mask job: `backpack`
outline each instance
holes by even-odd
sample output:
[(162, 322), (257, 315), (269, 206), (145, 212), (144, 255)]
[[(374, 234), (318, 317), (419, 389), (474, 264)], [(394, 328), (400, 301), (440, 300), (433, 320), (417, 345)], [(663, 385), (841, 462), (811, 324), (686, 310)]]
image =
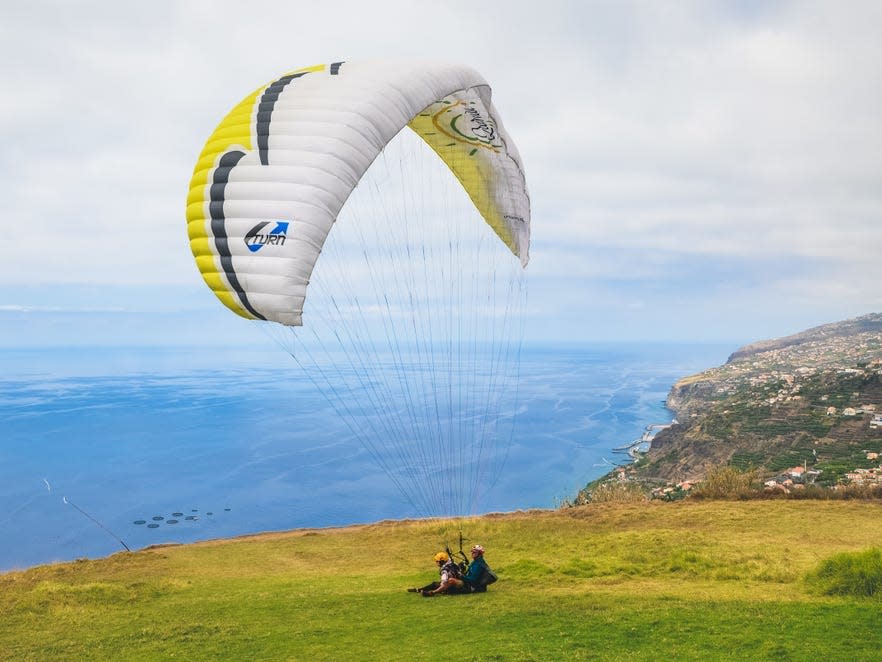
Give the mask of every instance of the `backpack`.
[(486, 561), (482, 561), (483, 566), (481, 572), (472, 584), (472, 590), (475, 592), (484, 592), (487, 590), (487, 586), (497, 581), (498, 577), (490, 568), (486, 563)]
[(479, 586), (485, 587), (497, 581), (498, 577), (487, 565), (481, 574), (479, 578)]

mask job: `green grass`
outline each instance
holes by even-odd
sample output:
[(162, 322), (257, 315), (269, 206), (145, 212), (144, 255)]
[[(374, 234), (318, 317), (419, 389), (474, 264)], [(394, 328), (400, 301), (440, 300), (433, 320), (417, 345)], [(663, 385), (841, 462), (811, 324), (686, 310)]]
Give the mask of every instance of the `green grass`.
[(875, 548), (860, 552), (838, 554), (822, 562), (816, 570), (808, 575), (809, 585), (817, 592), (828, 595), (842, 595), (864, 597), (882, 597), (882, 550)]
[(819, 591), (815, 576), (826, 560), (871, 550), (882, 536), (882, 505), (870, 502), (732, 501), (594, 504), (571, 509), (491, 516), (463, 521), (464, 535), (487, 546), (487, 558), (501, 579), (485, 594), (424, 599), (403, 589), (433, 579), (432, 555), (445, 540), (455, 540), (457, 522), (390, 522), (344, 529), (295, 532), (123, 553), (105, 559), (47, 566), (0, 575), (0, 659), (19, 660), (211, 660), (446, 660), (877, 659), (882, 637), (878, 624), (878, 600)]

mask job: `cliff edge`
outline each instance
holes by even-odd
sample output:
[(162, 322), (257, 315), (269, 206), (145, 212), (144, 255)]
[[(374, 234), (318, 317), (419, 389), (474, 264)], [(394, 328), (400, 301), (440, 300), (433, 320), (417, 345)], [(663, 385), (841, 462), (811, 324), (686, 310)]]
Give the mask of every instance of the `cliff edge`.
[(813, 328), (787, 337), (753, 343), (735, 351), (724, 365), (679, 380), (671, 389), (666, 405), (676, 413), (678, 424), (657, 434), (649, 451), (628, 470), (637, 478), (661, 483), (699, 480), (711, 466), (730, 464), (771, 476), (800, 464), (822, 483), (834, 484), (876, 452), (882, 452), (882, 314), (878, 313)]

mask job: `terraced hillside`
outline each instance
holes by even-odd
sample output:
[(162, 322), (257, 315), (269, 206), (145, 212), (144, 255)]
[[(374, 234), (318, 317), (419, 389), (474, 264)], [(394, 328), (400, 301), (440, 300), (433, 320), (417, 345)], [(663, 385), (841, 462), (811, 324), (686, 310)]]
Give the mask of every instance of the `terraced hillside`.
[(874, 314), (816, 328), (793, 336), (749, 345), (734, 352), (725, 365), (680, 380), (673, 386), (666, 403), (676, 414), (679, 423), (657, 435), (648, 454), (631, 468), (634, 475), (643, 479), (674, 482), (700, 479), (712, 465), (732, 464), (741, 468), (756, 467), (765, 478), (799, 465), (812, 480), (828, 486), (841, 482), (856, 469), (878, 468), (880, 462), (871, 455), (882, 450), (882, 314)]

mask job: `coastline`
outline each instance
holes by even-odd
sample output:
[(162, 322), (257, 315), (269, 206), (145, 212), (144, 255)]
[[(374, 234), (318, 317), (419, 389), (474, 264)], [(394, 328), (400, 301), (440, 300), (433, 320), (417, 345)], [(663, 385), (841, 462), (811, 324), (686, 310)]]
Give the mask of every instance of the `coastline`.
[[(249, 369), (247, 360), (228, 371), (204, 370), (211, 356), (194, 355), (184, 369), (174, 368), (182, 350), (147, 352), (129, 360), (132, 349), (116, 353), (98, 348), (71, 356), (71, 365), (54, 365), (64, 351), (51, 352), (41, 364), (39, 352), (29, 352), (22, 372), (0, 378), (1, 421), (6, 434), (3, 450), (11, 460), (0, 467), (0, 504), (6, 506), (2, 521), (14, 545), (0, 545), (0, 568), (20, 568), (80, 558), (100, 558), (121, 548), (117, 542), (61, 500), (65, 495), (135, 549), (164, 542), (180, 543), (247, 535), (255, 532), (334, 527), (388, 519), (407, 520), (417, 516), (361, 447), (348, 442), (321, 399), (311, 396), (305, 384), (291, 379), (290, 366)], [(606, 345), (563, 348), (545, 347), (523, 354), (522, 404), (516, 435), (506, 449), (506, 464), (473, 512), (507, 512), (554, 507), (609, 469), (603, 459), (621, 440), (664, 416), (663, 400), (669, 384), (690, 369), (707, 365), (706, 355), (724, 356), (729, 346)], [(132, 523), (194, 510), (216, 515), (148, 530)], [(146, 363), (157, 367), (153, 373), (142, 371)], [(267, 392), (274, 395), (269, 409)]]

